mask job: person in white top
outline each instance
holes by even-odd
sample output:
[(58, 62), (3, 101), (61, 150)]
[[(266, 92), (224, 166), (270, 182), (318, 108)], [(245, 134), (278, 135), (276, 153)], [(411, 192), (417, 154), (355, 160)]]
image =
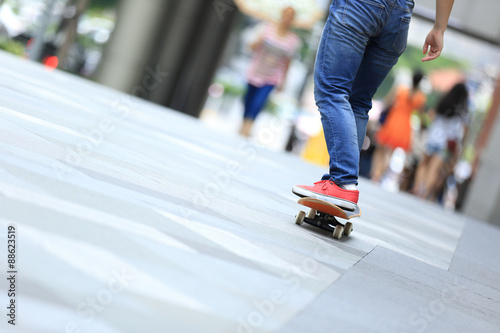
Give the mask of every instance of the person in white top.
[(440, 173), (444, 170), (445, 162), (452, 162), (456, 159), (466, 132), (467, 124), (468, 102), (468, 92), (466, 87), (463, 83), (459, 83), (452, 88), (439, 102), (436, 109), (436, 116), (428, 130), (425, 154), (417, 169), (415, 181), (412, 192), (418, 196), (423, 198), (430, 199), (434, 197), (440, 180)]

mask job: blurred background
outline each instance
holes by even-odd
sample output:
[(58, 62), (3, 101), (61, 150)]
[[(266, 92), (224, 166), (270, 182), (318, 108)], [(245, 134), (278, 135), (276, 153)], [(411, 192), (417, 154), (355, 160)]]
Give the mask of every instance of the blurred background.
[[(255, 40), (261, 24), (262, 12), (267, 13), (265, 1), (248, 1), (253, 4), (262, 3), (262, 9), (246, 8), (243, 1), (221, 0), (0, 0), (0, 49), (44, 64), (48, 70), (61, 69), (200, 119), (218, 130), (237, 134), (242, 121), (243, 99), (246, 92), (246, 74), (252, 53), (250, 46)], [(457, 210), (500, 225), (500, 156), (495, 144), (500, 141), (500, 89), (498, 84), (500, 76), (500, 2), (496, 0), (462, 0), (456, 2), (445, 38), (445, 51), (438, 60), (424, 64), (420, 62), (423, 42), (433, 23), (435, 0), (418, 0), (411, 24), (408, 48), (377, 93), (370, 114), (369, 130), (363, 146), (360, 175), (370, 178), (374, 152), (378, 146), (375, 136), (381, 125), (381, 117), (392, 106), (389, 97), (396, 86), (410, 86), (414, 71), (422, 71), (425, 75), (419, 89), (427, 96), (423, 110), (415, 110), (410, 119), (413, 142), (410, 152), (395, 148), (388, 157), (388, 165), (378, 183), (387, 190), (411, 192), (418, 166), (422, 161), (426, 133), (433, 121), (433, 111), (441, 97), (457, 83), (465, 83), (469, 94), (467, 118), (464, 122), (465, 134), (439, 169), (432, 195), (424, 197), (450, 210)], [(252, 133), (253, 139), (272, 149), (297, 154), (309, 162), (328, 167), (328, 160), (319, 115), (314, 103), (312, 76), (316, 51), (330, 2), (326, 0), (313, 0), (321, 14), (305, 26), (293, 29), (302, 42), (291, 63), (283, 89), (272, 94), (262, 114), (257, 119)], [(267, 1), (269, 7), (277, 4)]]

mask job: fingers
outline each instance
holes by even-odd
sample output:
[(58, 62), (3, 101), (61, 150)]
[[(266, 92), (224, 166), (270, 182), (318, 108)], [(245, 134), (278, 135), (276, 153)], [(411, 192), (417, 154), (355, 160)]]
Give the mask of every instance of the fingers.
[(443, 31), (438, 31), (432, 30), (427, 36), (424, 43), (423, 50), (423, 54), (427, 55), (421, 60), (424, 62), (433, 60), (439, 57), (443, 48)]
[(424, 57), (424, 59), (423, 57), (421, 61), (424, 62), (430, 61), (436, 58), (434, 57), (429, 53), (429, 54)]
[(423, 48), (423, 53), (425, 56), (426, 57), (422, 58), (423, 63), (425, 61), (429, 61), (430, 59), (430, 54), (432, 51), (432, 46), (431, 49), (430, 47), (430, 45), (426, 42), (425, 41)]
[(427, 53), (429, 49), (429, 44), (426, 42), (425, 41), (423, 48), (423, 54), (427, 54)]
[(422, 60), (423, 61), (428, 61), (429, 56), (427, 54), (429, 51), (429, 47), (430, 45), (426, 42), (425, 41), (423, 48), (423, 54), (426, 55)]
[(433, 40), (429, 41), (427, 38), (424, 44), (423, 53), (427, 55), (421, 60), (424, 62), (433, 60), (440, 56), (442, 48), (442, 43), (439, 42), (439, 40)]
[(441, 53), (441, 50), (432, 50), (432, 47), (431, 50), (422, 60), (422, 62), (430, 61), (435, 59), (439, 57)]
[(431, 59), (430, 55), (428, 55), (421, 59), (422, 62), (426, 62), (434, 59)]

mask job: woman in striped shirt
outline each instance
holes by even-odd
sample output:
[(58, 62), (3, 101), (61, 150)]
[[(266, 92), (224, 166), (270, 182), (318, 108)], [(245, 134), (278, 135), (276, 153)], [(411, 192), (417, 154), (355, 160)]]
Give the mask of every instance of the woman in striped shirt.
[(251, 47), (254, 52), (250, 66), (247, 74), (248, 88), (244, 101), (245, 109), (243, 123), (239, 133), (243, 136), (249, 137), (251, 133), (251, 129), (256, 118), (265, 105), (270, 94), (275, 87), (281, 89), (292, 58), (300, 44), (300, 40), (298, 36), (291, 31), (291, 26), (295, 16), (295, 10), (291, 7), (283, 9), (282, 18), (279, 24), (267, 24), (263, 32), (257, 41)]

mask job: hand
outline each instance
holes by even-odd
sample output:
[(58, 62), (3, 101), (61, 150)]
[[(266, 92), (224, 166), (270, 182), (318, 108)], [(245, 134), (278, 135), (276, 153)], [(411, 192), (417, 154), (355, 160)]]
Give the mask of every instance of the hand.
[(250, 45), (250, 49), (254, 52), (260, 47), (263, 41), (262, 37), (261, 39), (260, 37), (259, 39)]
[(424, 62), (433, 60), (440, 56), (442, 49), (443, 49), (444, 31), (434, 29), (429, 32), (426, 38), (423, 48), (423, 54), (427, 55), (421, 60)]

